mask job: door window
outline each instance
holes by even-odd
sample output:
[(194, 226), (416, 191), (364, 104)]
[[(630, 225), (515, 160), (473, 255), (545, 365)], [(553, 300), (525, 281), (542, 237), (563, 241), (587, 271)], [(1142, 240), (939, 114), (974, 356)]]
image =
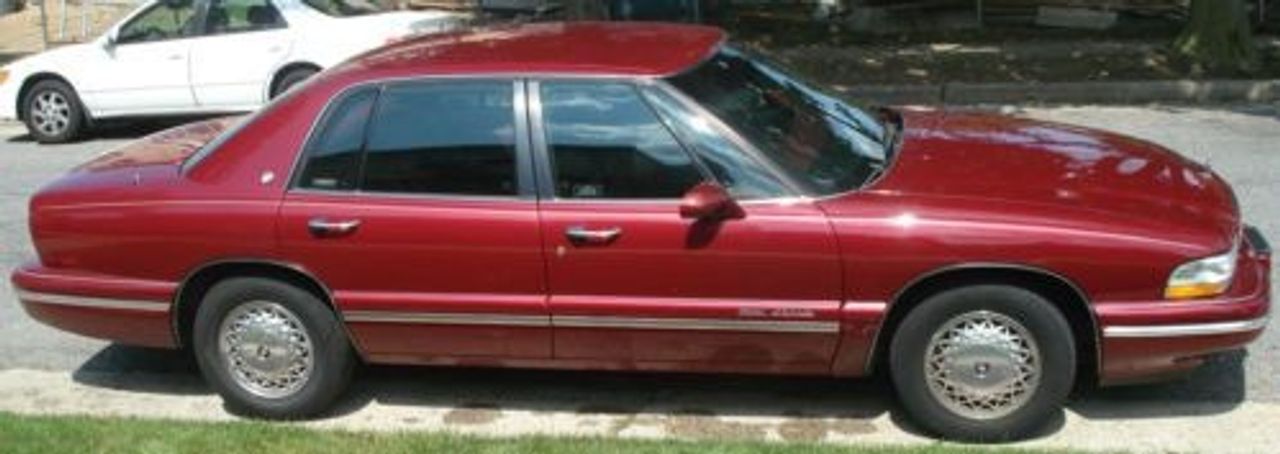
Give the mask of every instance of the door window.
[(654, 108), (690, 146), (700, 160), (724, 187), (736, 198), (746, 200), (785, 196), (789, 191), (765, 168), (716, 130), (708, 120), (685, 106), (674, 97), (658, 88), (645, 88), (643, 92)]
[(691, 157), (654, 114), (632, 85), (623, 83), (577, 82), (548, 82), (542, 84), (540, 91), (548, 149), (553, 170), (556, 196), (569, 199), (659, 199), (678, 198), (704, 178)]
[(285, 23), (279, 11), (273, 6), (269, 0), (214, 0), (211, 4), (206, 19), (206, 25), (205, 29), (207, 34), (219, 34), (254, 31), (275, 29), (285, 27)]
[(161, 2), (141, 13), (120, 28), (116, 38), (117, 44), (123, 44), (167, 40), (189, 36), (193, 28), (195, 13), (194, 3), (190, 1), (175, 1), (173, 2)]
[(377, 192), (504, 196), (517, 194), (516, 145), (512, 83), (507, 81), (480, 81), (476, 82), (440, 82), (395, 84), (385, 88), (369, 132), (362, 189)]

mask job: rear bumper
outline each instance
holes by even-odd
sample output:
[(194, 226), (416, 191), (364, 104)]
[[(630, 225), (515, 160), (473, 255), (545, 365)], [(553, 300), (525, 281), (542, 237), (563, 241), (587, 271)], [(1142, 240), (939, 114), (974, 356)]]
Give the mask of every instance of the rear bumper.
[(1207, 355), (1241, 348), (1259, 337), (1268, 324), (1270, 316), (1270, 277), (1271, 261), (1270, 248), (1256, 231), (1252, 231), (1249, 240), (1244, 243), (1235, 281), (1226, 295), (1213, 299), (1183, 302), (1168, 301), (1095, 303), (1094, 307), (1101, 330), (1101, 365), (1099, 372), (1101, 384), (1120, 384), (1150, 381), (1183, 374), (1199, 366)]
[(133, 345), (164, 348), (176, 347), (170, 314), (172, 297), (176, 289), (176, 284), (153, 281), (124, 278), (45, 268), (29, 263), (15, 270), (11, 277), (14, 290), (25, 311), (36, 320), (62, 330), (87, 336)]

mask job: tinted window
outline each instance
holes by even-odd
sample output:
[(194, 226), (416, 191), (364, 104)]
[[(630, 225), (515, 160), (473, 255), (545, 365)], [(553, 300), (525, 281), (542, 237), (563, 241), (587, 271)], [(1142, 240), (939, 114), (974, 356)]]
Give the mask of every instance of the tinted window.
[(690, 145), (701, 161), (716, 178), (734, 197), (742, 199), (756, 199), (783, 196), (788, 193), (784, 186), (768, 171), (746, 153), (724, 137), (706, 120), (682, 104), (671, 95), (657, 88), (646, 88), (644, 92), (657, 112), (669, 122)]
[(859, 188), (885, 169), (891, 157), (885, 128), (876, 117), (864, 110), (814, 88), (764, 60), (727, 48), (694, 69), (669, 79), (672, 84), (697, 101), (753, 143), (777, 166), (810, 191), (820, 194), (831, 194)]
[(653, 113), (634, 88), (626, 84), (564, 82), (542, 84), (541, 92), (545, 127), (555, 175), (555, 192), (559, 198), (677, 198), (703, 179), (691, 158)]
[(279, 12), (268, 0), (215, 0), (211, 5), (206, 18), (206, 33), (213, 34), (263, 30), (282, 28), (285, 24)]
[(193, 28), (195, 13), (193, 2), (176, 2), (172, 4), (160, 3), (141, 13), (121, 28), (117, 35), (116, 42), (122, 44), (163, 40), (186, 37)]
[(512, 82), (434, 82), (390, 85), (384, 89), (368, 139), (363, 190), (384, 192), (480, 195), (513, 195), (517, 193), (513, 91)]
[(329, 190), (349, 190), (357, 187), (361, 155), (367, 122), (377, 96), (377, 90), (373, 88), (366, 88), (349, 95), (334, 106), (314, 134), (308, 149), (305, 167), (298, 181), (299, 186), (305, 188)]

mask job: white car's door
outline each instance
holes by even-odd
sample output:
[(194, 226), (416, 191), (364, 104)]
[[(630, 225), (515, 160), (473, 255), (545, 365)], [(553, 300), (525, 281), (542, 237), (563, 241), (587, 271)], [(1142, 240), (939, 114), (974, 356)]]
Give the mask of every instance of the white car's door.
[(203, 108), (224, 108), (229, 109), (254, 108), (268, 100), (267, 86), (273, 74), (289, 53), (292, 45), (292, 35), (284, 18), (270, 0), (212, 0), (203, 25), (203, 36), (193, 41), (191, 55), (191, 80), (197, 103)]
[(96, 116), (158, 113), (189, 110), (195, 107), (195, 100), (190, 87), (189, 74), (190, 47), (195, 26), (196, 8), (193, 1), (158, 1), (116, 29), (113, 41), (100, 48), (101, 54), (84, 62), (88, 75), (82, 83), (83, 97)]

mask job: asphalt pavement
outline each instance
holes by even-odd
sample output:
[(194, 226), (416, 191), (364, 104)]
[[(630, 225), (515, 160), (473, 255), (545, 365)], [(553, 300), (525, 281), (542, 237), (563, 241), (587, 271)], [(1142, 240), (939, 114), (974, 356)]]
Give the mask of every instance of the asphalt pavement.
[[(340, 412), (365, 414), (388, 401), (411, 408), (449, 408), (462, 422), (493, 423), (492, 410), (512, 407), (529, 412), (547, 411), (614, 418), (660, 415), (676, 420), (707, 414), (750, 419), (762, 415), (784, 419), (773, 433), (805, 428), (785, 425), (817, 414), (830, 434), (855, 434), (868, 428), (857, 425), (861, 418), (889, 418), (895, 430), (912, 431), (905, 423), (889, 416), (894, 404), (880, 396), (888, 394), (888, 385), (875, 380), (844, 382), (820, 379), (737, 377), (697, 378), (665, 375), (502, 371), (459, 371), (425, 368), (380, 367), (367, 369), (358, 380), (356, 394)], [(0, 368), (0, 407), (29, 400), (4, 393), (35, 392), (17, 385), (6, 387), (4, 377), (20, 382), (64, 378), (79, 389), (134, 392), (152, 399), (181, 401), (194, 395), (209, 397), (192, 363), (180, 354), (120, 346), (56, 331), (32, 320), (18, 306), (7, 278), (13, 267), (34, 257), (26, 227), (26, 205), (29, 195), (68, 168), (159, 127), (153, 124), (119, 127), (74, 145), (42, 146), (29, 141), (16, 126), (0, 124), (0, 276)], [(1217, 108), (1137, 107), (993, 108), (1012, 114), (1102, 128), (1157, 142), (1213, 167), (1234, 185), (1247, 221), (1257, 226), (1275, 243), (1280, 243), (1280, 105)], [(1086, 436), (1091, 423), (1117, 430), (1174, 420), (1203, 428), (1239, 426), (1237, 421), (1276, 413), (1280, 399), (1280, 328), (1272, 327), (1248, 351), (1219, 355), (1188, 378), (1163, 384), (1085, 391), (1076, 397), (1066, 422), (1049, 433), (1048, 440)], [(1167, 445), (1183, 437), (1175, 434), (1164, 440), (1152, 434), (1151, 450), (1214, 445)], [(1266, 432), (1251, 435), (1264, 438), (1255, 446), (1280, 445), (1280, 434)], [(692, 428), (668, 427), (677, 437), (684, 430), (711, 429), (693, 419)], [(406, 416), (392, 425), (411, 428), (420, 416)], [(1206, 437), (1240, 437), (1226, 429), (1227, 433), (1195, 435), (1200, 442)], [(49, 407), (76, 409), (74, 400)], [(1049, 446), (1095, 446), (1069, 442)]]

